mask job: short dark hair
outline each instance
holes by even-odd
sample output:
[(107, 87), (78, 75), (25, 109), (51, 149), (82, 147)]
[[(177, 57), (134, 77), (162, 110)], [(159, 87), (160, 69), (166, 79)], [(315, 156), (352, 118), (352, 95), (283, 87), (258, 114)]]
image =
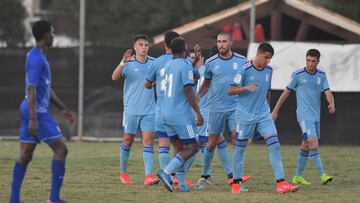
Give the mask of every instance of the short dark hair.
[(40, 41), (45, 35), (46, 34), (51, 32), (52, 30), (52, 26), (50, 22), (43, 20), (38, 20), (40, 21), (36, 21), (32, 26), (32, 33), (36, 41)]
[(229, 37), (228, 38), (231, 42), (232, 40), (232, 38), (231, 33), (227, 32), (220, 32), (220, 34), (219, 32), (217, 36), (221, 35), (225, 35)]
[(171, 41), (175, 38), (180, 36), (178, 33), (170, 30), (171, 31), (166, 31), (164, 34), (164, 39), (166, 46), (170, 48)]
[(319, 51), (320, 50), (314, 49), (309, 49), (306, 54), (306, 58), (308, 56), (314, 57), (318, 57), (316, 58), (319, 60), (321, 55)]
[(259, 46), (257, 51), (260, 52), (264, 53), (267, 52), (271, 53), (271, 55), (274, 55), (274, 50), (272, 46), (268, 43), (261, 43)]
[(144, 40), (148, 41), (148, 36), (144, 34), (138, 34), (140, 35), (136, 35), (133, 40), (133, 44), (134, 43), (141, 39)]
[(173, 54), (181, 54), (185, 52), (186, 50), (186, 45), (185, 40), (181, 37), (177, 37), (172, 40), (171, 39), (170, 47), (172, 51)]

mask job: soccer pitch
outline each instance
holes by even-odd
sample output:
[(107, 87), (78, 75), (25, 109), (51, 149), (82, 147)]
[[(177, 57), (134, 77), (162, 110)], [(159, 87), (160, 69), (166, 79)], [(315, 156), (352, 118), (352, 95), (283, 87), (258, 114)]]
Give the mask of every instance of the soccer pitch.
[[(131, 185), (121, 185), (118, 180), (119, 160), (119, 143), (110, 143), (68, 142), (69, 153), (67, 161), (65, 178), (61, 197), (69, 202), (89, 202), (93, 203), (104, 202), (209, 202), (226, 202), (230, 201), (245, 202), (360, 202), (360, 146), (319, 146), (325, 170), (329, 175), (333, 175), (334, 179), (329, 185), (322, 185), (310, 159), (303, 175), (313, 184), (309, 186), (303, 186), (296, 193), (276, 194), (273, 173), (268, 160), (267, 147), (263, 144), (250, 144), (246, 153), (245, 174), (253, 177), (246, 185), (250, 191), (248, 193), (232, 194), (219, 160), (215, 154), (212, 169), (212, 175), (217, 184), (202, 191), (193, 190), (189, 193), (169, 192), (164, 188), (162, 184), (153, 186), (143, 186), (144, 175), (141, 144), (137, 142), (133, 145), (129, 163), (129, 172), (135, 184)], [(22, 200), (27, 203), (38, 202), (45, 202), (48, 197), (50, 188), (50, 171), (52, 152), (45, 144), (40, 144), (37, 148), (32, 161), (29, 165), (22, 189)], [(9, 196), (13, 166), (19, 152), (19, 143), (14, 141), (0, 141), (0, 202), (7, 202)], [(299, 149), (299, 146), (282, 145), (282, 156), (287, 180), (290, 181), (294, 173)], [(189, 179), (195, 183), (200, 174), (201, 167), (198, 153), (196, 160), (190, 170)], [(155, 149), (156, 171), (158, 168), (157, 145)], [(233, 148), (228, 144), (229, 154)]]

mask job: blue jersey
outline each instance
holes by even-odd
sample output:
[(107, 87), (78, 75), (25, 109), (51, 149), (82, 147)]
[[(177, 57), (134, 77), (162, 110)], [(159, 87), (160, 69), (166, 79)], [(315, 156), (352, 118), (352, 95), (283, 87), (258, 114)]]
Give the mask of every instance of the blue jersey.
[(297, 105), (297, 117), (298, 121), (310, 120), (313, 121), (320, 121), (321, 92), (329, 90), (329, 86), (326, 75), (324, 72), (318, 69), (312, 74), (308, 72), (303, 68), (292, 73), (291, 80), (287, 86), (287, 89), (291, 90), (296, 91)]
[(122, 70), (122, 76), (125, 77), (124, 90), (123, 88), (124, 97), (123, 95), (124, 103), (124, 110), (125, 114), (134, 115), (141, 115), (154, 114), (155, 107), (154, 92), (152, 89), (145, 89), (144, 84), (145, 79), (148, 74), (153, 58), (148, 56), (146, 61), (142, 63), (134, 59), (127, 62), (124, 66)]
[(252, 62), (249, 62), (241, 68), (239, 68), (231, 84), (232, 85), (241, 87), (242, 86), (247, 86), (256, 83), (258, 88), (254, 91), (247, 91), (242, 93), (238, 95), (237, 116), (237, 120), (249, 123), (256, 123), (257, 121), (265, 116), (269, 116), (270, 112), (269, 105), (267, 101), (267, 95), (270, 90), (271, 86), (272, 73), (272, 69), (268, 64), (262, 69), (257, 69), (253, 66)]
[[(208, 92), (200, 99), (199, 104), (200, 110), (203, 114), (204, 113), (208, 112), (209, 103), (210, 93)], [(197, 87), (197, 93), (200, 89), (200, 88), (204, 81), (205, 67), (204, 65), (199, 68), (198, 72), (200, 76), (200, 79), (198, 80)]]
[(25, 85), (25, 100), (28, 96), (28, 92), (27, 90), (29, 85), (33, 85), (36, 86), (36, 112), (41, 113), (45, 113), (48, 111), (49, 103), (51, 95), (51, 73), (49, 64), (45, 55), (40, 49), (36, 48), (32, 48), (27, 54), (25, 69), (26, 74)]
[(161, 105), (163, 98), (163, 93), (165, 90), (165, 65), (168, 61), (172, 59), (173, 55), (171, 54), (165, 54), (155, 59), (150, 66), (150, 69), (148, 74), (146, 78), (150, 83), (156, 82), (156, 92), (157, 96), (156, 107), (156, 114), (160, 114)]
[(228, 88), (238, 69), (239, 69), (247, 62), (246, 58), (239, 54), (233, 53), (232, 57), (228, 59), (223, 59), (217, 54), (209, 58), (205, 63), (205, 80), (211, 80), (210, 86), (208, 91), (211, 95), (209, 103), (210, 103), (209, 110), (211, 112), (224, 112), (236, 110), (237, 98), (236, 94), (231, 96), (227, 94)]
[(191, 64), (186, 59), (182, 58), (176, 58), (171, 60), (166, 64), (165, 69), (166, 86), (161, 113), (162, 117), (164, 123), (170, 125), (186, 125), (195, 122), (194, 115), (193, 111), (184, 91), (184, 87), (189, 85), (194, 86), (194, 81), (193, 68)]

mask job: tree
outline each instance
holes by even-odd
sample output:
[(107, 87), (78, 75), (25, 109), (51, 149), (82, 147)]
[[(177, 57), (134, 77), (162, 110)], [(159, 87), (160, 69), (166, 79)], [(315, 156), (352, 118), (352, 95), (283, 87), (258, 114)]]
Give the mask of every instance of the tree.
[[(200, 17), (205, 16), (217, 11), (237, 4), (246, 0), (209, 0), (205, 1), (201, 0), (156, 0), (158, 1), (142, 0), (131, 1), (127, 0), (86, 0), (86, 41), (95, 45), (110, 46), (131, 46), (132, 42), (132, 38), (135, 34), (144, 33), (148, 34), (150, 37), (161, 33), (167, 30), (193, 20)], [(62, 19), (62, 24), (60, 27), (64, 27), (64, 33), (74, 38), (78, 38), (79, 1), (69, 0), (63, 0), (61, 1), (53, 1), (52, 11), (57, 17)]]
[(24, 20), (27, 16), (27, 12), (23, 5), (21, 0), (1, 0), (0, 3), (0, 41), (6, 42), (8, 46), (16, 46), (20, 44), (24, 45), (25, 41), (25, 29)]

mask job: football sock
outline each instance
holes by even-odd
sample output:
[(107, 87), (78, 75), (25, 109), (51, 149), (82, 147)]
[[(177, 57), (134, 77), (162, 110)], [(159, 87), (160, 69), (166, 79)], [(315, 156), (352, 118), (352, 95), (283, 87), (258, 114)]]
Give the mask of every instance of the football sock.
[(26, 172), (27, 166), (28, 165), (23, 165), (17, 162), (16, 162), (13, 169), (12, 185), (11, 192), (10, 196), (9, 203), (19, 203), (20, 201), (20, 192), (22, 183)]
[(323, 167), (322, 163), (318, 149), (310, 149), (309, 154), (310, 158), (311, 158), (316, 169), (320, 177), (323, 173)]
[(126, 145), (122, 143), (120, 146), (120, 172), (123, 173), (127, 173), (127, 169), (129, 156), (130, 154), (130, 146)]
[(221, 141), (223, 142), (218, 143), (217, 147), (218, 149), (218, 155), (223, 167), (226, 174), (228, 174), (232, 173), (232, 170), (230, 161), (227, 150), (227, 144), (226, 140)]
[(302, 173), (306, 166), (309, 154), (309, 151), (305, 151), (302, 149), (301, 149), (298, 156), (298, 161), (296, 170), (295, 175), (297, 176), (301, 176)]
[(148, 175), (152, 173), (154, 162), (154, 154), (153, 145), (143, 145), (143, 158), (145, 170), (145, 175)]
[(65, 172), (65, 161), (61, 160), (53, 160), (52, 163), (52, 177), (51, 190), (49, 199), (53, 201), (59, 201), (60, 199), (60, 192), (62, 185)]

